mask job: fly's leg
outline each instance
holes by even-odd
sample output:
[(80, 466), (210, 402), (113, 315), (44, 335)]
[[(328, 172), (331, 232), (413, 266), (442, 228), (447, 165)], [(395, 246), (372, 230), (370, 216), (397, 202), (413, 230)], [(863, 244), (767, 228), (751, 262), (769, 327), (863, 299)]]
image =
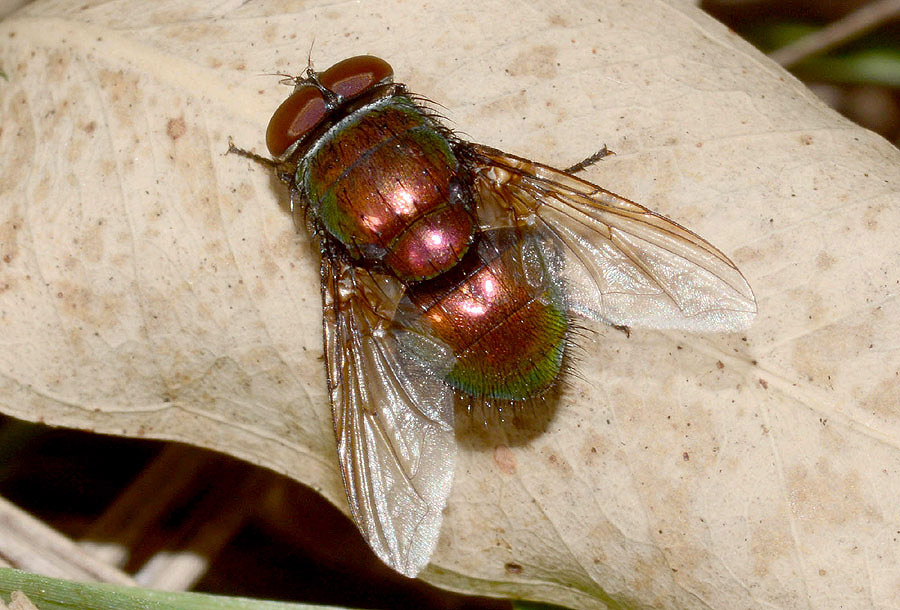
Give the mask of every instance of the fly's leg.
[(285, 162), (279, 162), (235, 146), (230, 137), (229, 140), (229, 147), (225, 154), (233, 154), (247, 158), (256, 163), (275, 171), (279, 180), (287, 184), (291, 184), (292, 177), (296, 169), (296, 165)]
[(605, 144), (602, 149), (576, 164), (563, 170), (566, 174), (573, 174), (581, 171), (593, 165), (603, 158), (610, 155), (616, 154), (612, 151), (609, 151)]
[(626, 338), (630, 338), (630, 335), (631, 329), (629, 326), (625, 325), (617, 325), (613, 324), (612, 327), (613, 328), (621, 332), (623, 332), (626, 336)]
[(247, 150), (235, 146), (231, 138), (228, 140), (229, 147), (225, 154), (235, 154), (249, 159), (259, 164), (272, 169), (277, 169), (277, 163), (271, 159), (262, 156)]

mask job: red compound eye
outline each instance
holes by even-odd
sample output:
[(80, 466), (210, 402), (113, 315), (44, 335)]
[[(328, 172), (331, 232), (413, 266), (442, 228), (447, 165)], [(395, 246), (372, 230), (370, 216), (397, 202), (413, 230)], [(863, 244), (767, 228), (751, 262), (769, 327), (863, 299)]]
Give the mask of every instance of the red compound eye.
[(267, 130), (266, 137), (267, 146), (270, 152), (275, 158), (283, 153), (295, 142), (312, 130), (323, 119), (327, 112), (325, 101), (320, 91), (313, 85), (303, 85), (293, 93), (278, 107), (270, 120)]
[(348, 58), (335, 64), (319, 75), (319, 82), (325, 87), (346, 99), (353, 98), (376, 84), (390, 81), (393, 75), (393, 71), (390, 65), (382, 59), (368, 55)]

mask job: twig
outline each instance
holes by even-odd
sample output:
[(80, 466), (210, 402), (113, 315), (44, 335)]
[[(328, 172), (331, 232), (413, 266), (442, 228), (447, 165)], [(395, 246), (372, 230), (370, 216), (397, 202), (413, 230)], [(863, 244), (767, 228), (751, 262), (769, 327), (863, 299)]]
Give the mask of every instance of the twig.
[(37, 519), (29, 515), (5, 499), (0, 498), (0, 555), (9, 564), (19, 569), (35, 572), (58, 578), (134, 585), (134, 581), (127, 575), (103, 563), (79, 548), (75, 543)]
[(779, 49), (769, 54), (769, 57), (785, 67), (793, 65), (806, 58), (831, 48), (855, 38), (885, 22), (889, 21), (900, 16), (900, 0), (877, 0), (866, 5), (821, 29)]

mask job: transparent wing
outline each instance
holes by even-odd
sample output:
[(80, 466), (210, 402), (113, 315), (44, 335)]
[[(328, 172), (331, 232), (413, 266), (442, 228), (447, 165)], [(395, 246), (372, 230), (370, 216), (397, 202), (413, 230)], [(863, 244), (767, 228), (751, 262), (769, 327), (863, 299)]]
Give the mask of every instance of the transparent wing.
[(328, 379), (339, 458), (345, 488), (354, 521), (375, 553), (392, 568), (412, 578), (426, 566), (437, 542), (445, 503), (450, 491), (457, 449), (453, 433), (453, 395), (446, 385), (427, 370), (403, 358), (390, 327), (391, 309), (403, 292), (396, 280), (353, 267), (338, 257), (322, 256), (324, 334)]
[(736, 266), (726, 256), (702, 238), (674, 222), (624, 198), (561, 171), (477, 144), (467, 146), (476, 166), (475, 187), (483, 226), (508, 222), (533, 228), (558, 254), (570, 307), (579, 313), (618, 325), (703, 331), (736, 331), (749, 326), (757, 310), (752, 290)]

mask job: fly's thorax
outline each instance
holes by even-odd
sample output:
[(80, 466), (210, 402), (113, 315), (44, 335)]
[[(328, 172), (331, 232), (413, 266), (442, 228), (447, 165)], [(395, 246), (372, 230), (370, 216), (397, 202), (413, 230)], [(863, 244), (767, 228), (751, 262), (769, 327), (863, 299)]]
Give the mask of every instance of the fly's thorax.
[(507, 400), (525, 400), (540, 394), (554, 385), (561, 370), (568, 329), (568, 319), (561, 292), (535, 238), (510, 228), (477, 235), (475, 247), (449, 272), (434, 279), (410, 286), (399, 306), (395, 321), (404, 332), (399, 333), (405, 349), (414, 359), (425, 361), (433, 357), (436, 345), (454, 355), (453, 364), (441, 372), (448, 384), (475, 398)]
[(311, 146), (298, 165), (296, 184), (309, 205), (309, 211), (330, 236), (342, 243), (353, 258), (383, 263), (403, 282), (432, 278), (455, 265), (468, 250), (475, 228), (473, 208), (464, 170), (453, 153), (448, 134), (407, 96), (401, 93), (376, 100), (355, 110), (336, 123)]

